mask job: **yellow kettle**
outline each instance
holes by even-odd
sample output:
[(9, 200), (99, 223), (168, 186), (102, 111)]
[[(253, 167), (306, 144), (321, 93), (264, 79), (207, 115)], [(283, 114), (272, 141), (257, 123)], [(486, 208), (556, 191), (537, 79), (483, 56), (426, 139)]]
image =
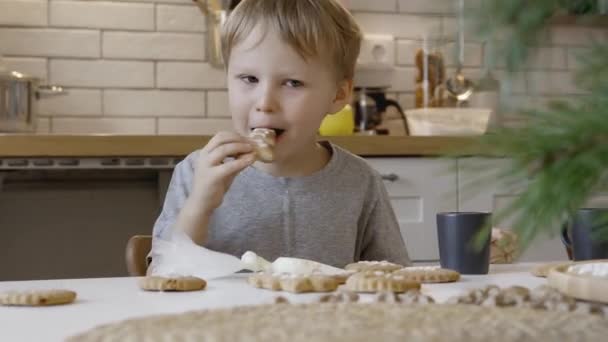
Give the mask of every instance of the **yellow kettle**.
[(326, 115), (323, 120), (319, 129), (319, 134), (323, 136), (337, 136), (352, 135), (354, 132), (355, 123), (354, 125), (354, 116), (352, 108), (350, 105), (346, 105), (343, 109), (333, 114)]

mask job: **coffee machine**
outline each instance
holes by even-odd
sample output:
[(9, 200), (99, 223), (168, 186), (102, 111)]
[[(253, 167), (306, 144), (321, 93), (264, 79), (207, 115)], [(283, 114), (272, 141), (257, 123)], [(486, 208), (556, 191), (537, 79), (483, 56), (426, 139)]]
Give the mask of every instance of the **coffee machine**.
[(354, 80), (354, 93), (352, 106), (354, 110), (355, 118), (355, 130), (358, 134), (369, 135), (374, 135), (378, 134), (383, 135), (390, 134), (387, 128), (381, 128), (386, 112), (389, 107), (395, 108), (401, 118), (406, 135), (409, 134), (405, 117), (403, 110), (398, 102), (386, 97), (386, 93), (389, 88), (395, 71), (393, 66), (385, 63), (364, 63), (358, 62), (356, 68)]

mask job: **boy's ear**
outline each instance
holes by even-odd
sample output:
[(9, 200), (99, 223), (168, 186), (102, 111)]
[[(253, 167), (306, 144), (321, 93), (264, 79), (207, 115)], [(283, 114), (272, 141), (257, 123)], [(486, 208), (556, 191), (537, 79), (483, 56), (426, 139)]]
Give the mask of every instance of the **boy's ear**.
[(332, 102), (331, 109), (330, 113), (335, 113), (343, 109), (343, 107), (351, 102), (353, 90), (353, 79), (342, 80), (338, 85), (338, 88), (334, 99)]

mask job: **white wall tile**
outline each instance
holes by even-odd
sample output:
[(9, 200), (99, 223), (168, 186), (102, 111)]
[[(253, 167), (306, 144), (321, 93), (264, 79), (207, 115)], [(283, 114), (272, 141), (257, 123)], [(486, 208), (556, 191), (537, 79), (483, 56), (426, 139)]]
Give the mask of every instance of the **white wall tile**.
[(212, 135), (220, 131), (233, 131), (232, 121), (229, 119), (197, 119), (159, 118), (159, 128), (158, 133), (167, 135), (176, 134), (207, 135)]
[(349, 0), (347, 7), (352, 11), (361, 11), (384, 12), (396, 12), (397, 8), (397, 0), (376, 0), (372, 1), (366, 0)]
[(115, 29), (146, 30), (154, 30), (155, 17), (153, 4), (140, 4), (125, 2), (124, 3), (107, 1), (103, 2), (79, 1), (51, 1), (50, 6), (50, 25), (60, 27), (75, 27), (92, 28)]
[(68, 94), (51, 96), (43, 96), (39, 101), (38, 110), (41, 115), (54, 116), (69, 116), (73, 115), (78, 116), (93, 116), (102, 114), (101, 94), (101, 90), (81, 89), (66, 89)]
[(156, 130), (156, 123), (154, 118), (52, 118), (52, 133), (59, 134), (124, 134), (147, 135), (155, 134)]
[(27, 75), (36, 77), (40, 78), (43, 82), (47, 80), (48, 76), (47, 61), (45, 58), (20, 58), (5, 57), (3, 60), (5, 64), (7, 69), (11, 71), (18, 71)]
[[(565, 47), (538, 47), (530, 50), (525, 69), (548, 70), (556, 70), (554, 69), (563, 70), (567, 68), (567, 56)], [(497, 67), (505, 68), (505, 62), (504, 58), (499, 58), (496, 62)]]
[(567, 71), (533, 71), (528, 73), (529, 87), (530, 92), (536, 94), (584, 94), (585, 91), (577, 87), (574, 81), (574, 73)]
[(152, 62), (120, 61), (114, 61), (98, 60), (94, 61), (74, 60), (51, 60), (50, 65), (50, 78), (51, 82), (58, 85), (80, 87), (106, 87), (129, 88), (150, 88), (154, 86), (154, 66)]
[(355, 17), (364, 32), (370, 34), (383, 34), (390, 33), (397, 38), (404, 38), (419, 39), (430, 32), (439, 32), (441, 23), (441, 19), (437, 17), (419, 16), (411, 15), (383, 14), (356, 13)]
[(48, 14), (47, 0), (2, 0), (0, 3), (0, 25), (38, 26), (46, 26), (48, 23)]
[(160, 60), (164, 59), (175, 60), (204, 60), (205, 56), (205, 49), (204, 34), (162, 33), (105, 32), (102, 37), (103, 41), (103, 57), (110, 58), (137, 59), (151, 59)]
[(582, 46), (589, 45), (594, 42), (604, 43), (608, 41), (608, 30), (585, 28), (569, 26), (560, 26), (551, 28), (551, 40), (554, 45), (565, 45)]
[(454, 4), (455, 0), (399, 0), (399, 11), (406, 13), (418, 13), (449, 14), (453, 13), (455, 7)]
[(229, 107), (229, 102), (228, 95), (227, 91), (207, 91), (207, 117), (231, 117), (231, 113)]
[(417, 72), (415, 68), (411, 67), (403, 68), (400, 67), (396, 69), (393, 77), (389, 91), (396, 92), (410, 91), (414, 91), (416, 86), (416, 82), (415, 80)]
[(161, 5), (157, 5), (157, 31), (164, 31), (195, 32), (202, 32), (206, 31), (206, 16), (195, 6), (183, 6)]
[(84, 30), (35, 29), (7, 28), (0, 28), (0, 48), (3, 54), (10, 55), (35, 56), (68, 57), (100, 57), (100, 35), (98, 31)]
[(215, 68), (208, 64), (204, 63), (191, 63), (169, 62), (159, 62), (157, 66), (157, 86), (161, 88), (196, 89), (217, 89), (226, 87), (226, 75), (224, 70)]
[(205, 96), (204, 92), (188, 91), (147, 90), (146, 90), (104, 90), (104, 115), (147, 116), (194, 116), (203, 117), (205, 109)]
[(530, 58), (528, 62), (528, 68), (535, 69), (566, 69), (567, 63), (566, 49), (561, 47), (542, 47), (540, 48), (534, 48), (531, 52)]
[(579, 59), (583, 56), (584, 56), (591, 50), (590, 48), (578, 47), (571, 47), (567, 48), (567, 68), (571, 70), (576, 70), (580, 69), (583, 65), (581, 61)]
[[(501, 87), (505, 87), (505, 89), (510, 89), (510, 92), (516, 94), (523, 94), (527, 93), (528, 89), (528, 74), (525, 72), (517, 72), (513, 74), (508, 74), (505, 70), (499, 69), (501, 70), (493, 70), (492, 75), (501, 83)], [(468, 77), (479, 78), (482, 76), (482, 69), (477, 69), (473, 70), (464, 68), (465, 75), (471, 75)], [(454, 72), (454, 70), (450, 70), (450, 72)], [(448, 77), (452, 74), (448, 73)]]

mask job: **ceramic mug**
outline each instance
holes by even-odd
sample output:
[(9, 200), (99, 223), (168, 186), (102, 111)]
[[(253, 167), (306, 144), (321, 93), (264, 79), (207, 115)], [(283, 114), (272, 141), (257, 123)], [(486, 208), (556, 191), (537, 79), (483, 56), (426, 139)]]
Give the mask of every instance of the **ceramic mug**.
[(562, 226), (561, 239), (567, 250), (569, 258), (576, 261), (583, 260), (604, 259), (608, 259), (608, 241), (597, 241), (592, 238), (592, 231), (599, 228), (608, 229), (608, 208), (580, 208), (573, 216), (571, 220)]

